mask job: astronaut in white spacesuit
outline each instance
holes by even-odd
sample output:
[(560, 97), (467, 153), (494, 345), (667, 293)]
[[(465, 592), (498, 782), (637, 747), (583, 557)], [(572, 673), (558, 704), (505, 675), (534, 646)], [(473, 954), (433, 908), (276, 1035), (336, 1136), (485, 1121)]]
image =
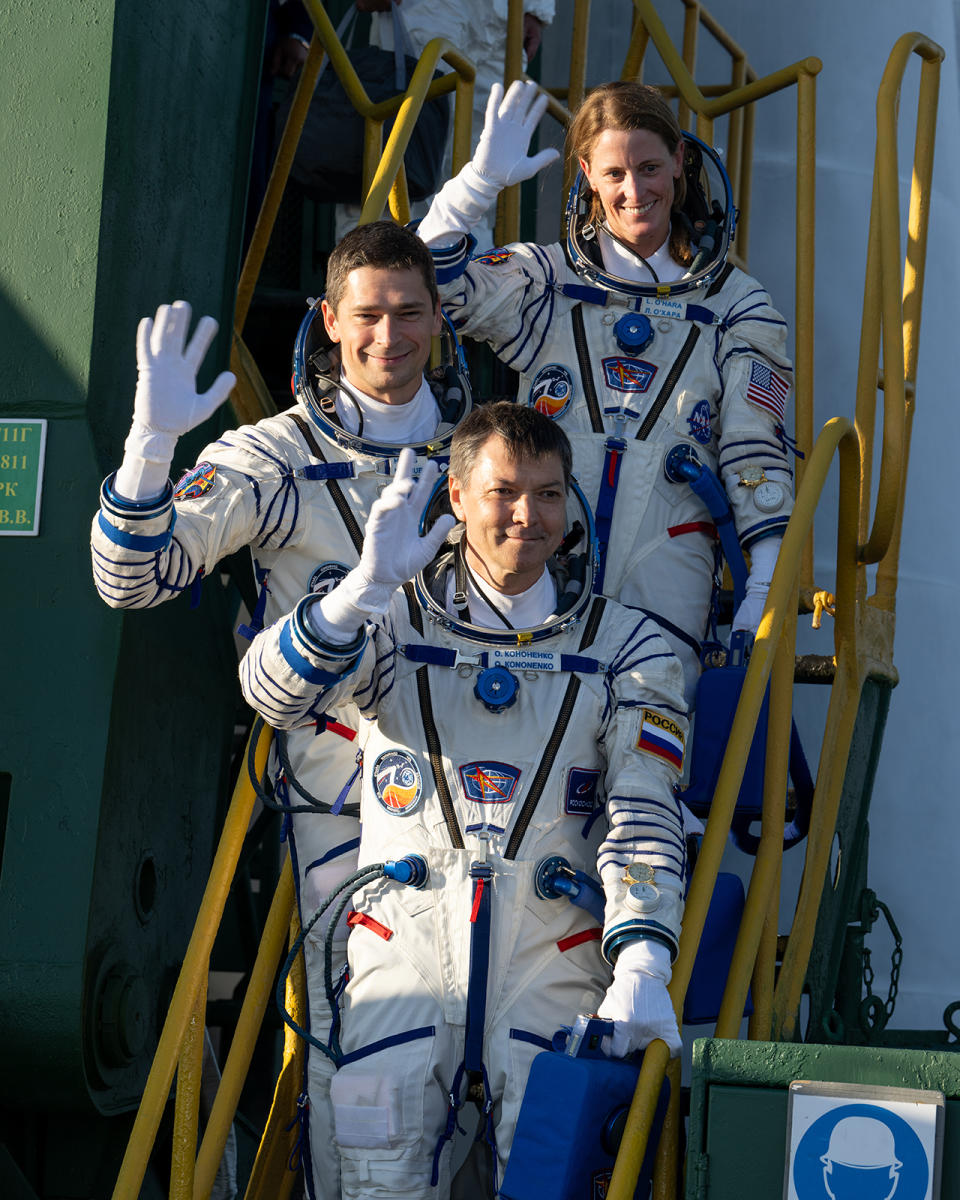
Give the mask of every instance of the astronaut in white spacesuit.
[[(325, 597), (305, 596), (292, 611), (258, 636), (240, 667), (245, 696), (278, 727), (296, 728), (316, 707), (353, 698), (362, 712), (361, 866), (415, 858), (421, 865), (410, 883), (379, 877), (354, 894), (340, 1064), (332, 1086), (344, 1199), (446, 1200), (450, 1189), (450, 1143), (468, 1095), (479, 1103), (495, 1165), (505, 1166), (531, 1060), (581, 1010), (613, 1019), (612, 1053), (620, 1055), (662, 1037), (676, 1054), (681, 1042), (666, 986), (680, 930), (685, 853), (680, 809), (672, 789), (679, 778), (687, 729), (680, 666), (651, 619), (592, 592), (594, 541), (590, 510), (570, 476), (571, 450), (561, 428), (531, 408), (502, 402), (473, 409), (452, 439), (448, 488), (433, 487), (433, 464), (415, 482), (404, 452), (394, 481), (371, 510), (360, 563)], [(603, 922), (541, 886), (544, 869), (558, 860), (602, 883)], [(458, 524), (436, 512), (447, 495)]]
[(560, 422), (573, 443), (575, 472), (597, 516), (602, 592), (655, 615), (685, 668), (689, 697), (699, 671), (699, 649), (706, 630), (715, 566), (716, 526), (708, 511), (675, 468), (677, 456), (694, 455), (722, 478), (741, 545), (752, 557), (747, 592), (733, 627), (755, 632), (792, 503), (792, 446), (783, 424), (792, 378), (785, 323), (758, 282), (725, 261), (736, 218), (728, 178), (714, 150), (684, 133), (657, 89), (633, 83), (609, 83), (589, 93), (567, 132), (568, 154), (580, 170), (568, 201), (566, 245), (514, 244), (471, 259), (470, 235), (503, 187), (529, 177), (557, 155), (549, 150), (527, 158), (527, 145), (547, 105), (534, 84), (519, 82), (491, 93), (483, 135), (471, 162), (439, 192), (418, 231), (434, 252), (443, 303), (461, 335), (484, 341), (521, 376), (518, 399)]
[[(469, 388), (455, 336), (444, 333), (448, 362), (424, 375), (433, 338), (442, 324), (431, 258), (414, 234), (387, 221), (354, 229), (329, 256), (326, 298), (311, 309), (300, 330), (295, 351), (294, 386), (299, 403), (284, 413), (229, 432), (203, 450), (197, 464), (174, 487), (167, 478), (177, 438), (206, 419), (226, 399), (234, 377), (224, 372), (206, 394), (197, 395), (196, 373), (217, 328), (212, 318), (203, 318), (189, 343), (190, 308), (183, 301), (161, 308), (138, 328), (138, 379), (133, 423), (121, 468), (104, 483), (92, 534), (93, 573), (99, 593), (113, 608), (149, 608), (190, 587), (229, 553), (250, 546), (261, 594), (248, 636), (290, 609), (305, 593), (327, 590), (358, 561), (367, 513), (395, 467), (400, 449), (410, 445), (418, 457), (445, 453), (453, 429), (470, 404)], [(359, 839), (355, 709), (320, 707), (285, 740), (289, 767), (278, 779), (278, 792), (294, 810), (290, 845), (302, 911), (309, 915), (331, 888), (355, 869)], [(327, 1092), (333, 1065), (312, 1049), (309, 1058), (311, 1148), (318, 1193), (332, 1197), (339, 1165), (332, 1143)], [(321, 927), (305, 947), (313, 1034), (325, 1040), (330, 1014), (323, 987)], [(337, 966), (345, 966), (345, 928), (335, 944)]]

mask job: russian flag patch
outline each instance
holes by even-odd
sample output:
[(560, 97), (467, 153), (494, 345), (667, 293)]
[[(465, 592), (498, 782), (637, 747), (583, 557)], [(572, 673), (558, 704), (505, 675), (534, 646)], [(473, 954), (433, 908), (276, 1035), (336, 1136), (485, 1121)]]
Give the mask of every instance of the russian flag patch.
[(685, 744), (685, 735), (679, 724), (664, 714), (652, 709), (644, 708), (642, 712), (639, 735), (635, 744), (635, 749), (655, 756), (667, 762), (679, 771), (682, 767)]

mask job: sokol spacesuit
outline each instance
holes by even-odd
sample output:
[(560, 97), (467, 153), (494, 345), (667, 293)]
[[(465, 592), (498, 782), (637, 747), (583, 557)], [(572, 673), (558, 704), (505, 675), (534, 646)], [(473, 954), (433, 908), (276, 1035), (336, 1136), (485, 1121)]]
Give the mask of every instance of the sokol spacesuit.
[[(545, 108), (534, 84), (514, 83), (504, 99), (499, 88), (491, 96), (484, 133), (473, 160), (439, 192), (418, 231), (433, 250), (443, 302), (461, 335), (481, 340), (521, 376), (518, 399), (560, 422), (573, 443), (575, 472), (597, 514), (603, 593), (655, 614), (686, 671), (688, 698), (699, 671), (699, 647), (705, 633), (714, 573), (715, 525), (682, 476), (670, 476), (666, 455), (678, 445), (720, 475), (731, 503), (741, 546), (755, 557), (741, 627), (755, 632), (778, 547), (792, 507), (791, 447), (784, 429), (784, 411), (793, 378), (786, 352), (787, 326), (758, 282), (725, 261), (735, 219), (729, 183), (716, 153), (697, 139), (684, 133), (686, 189), (695, 257), (687, 269), (672, 259), (666, 242), (644, 259), (587, 212), (588, 185), (582, 170), (570, 194), (566, 245), (514, 244), (471, 259), (470, 231), (503, 187), (528, 177), (556, 155), (547, 150), (527, 159), (526, 146)], [(630, 200), (649, 206), (642, 178)]]
[[(470, 406), (469, 390), (454, 336), (443, 334), (454, 364), (429, 375), (411, 402), (388, 409), (342, 381), (316, 304), (303, 322), (294, 355), (294, 386), (299, 402), (287, 412), (229, 432), (203, 450), (196, 466), (154, 500), (132, 501), (116, 488), (120, 472), (105, 481), (92, 531), (93, 574), (100, 596), (114, 608), (147, 608), (178, 594), (236, 550), (250, 546), (260, 587), (260, 602), (252, 623), (253, 633), (286, 612), (307, 593), (327, 591), (358, 561), (368, 510), (393, 473), (401, 447), (412, 443), (418, 457), (444, 453), (455, 425)], [(315, 708), (308, 723), (287, 735), (286, 750), (294, 778), (317, 803), (317, 812), (295, 812), (288, 834), (301, 910), (305, 920), (331, 888), (355, 868), (359, 843), (356, 716), (353, 706)], [(319, 1052), (309, 1052), (310, 1142), (318, 1193), (328, 1195), (340, 1167), (333, 1147), (327, 1094), (333, 1067)], [(154, 347), (139, 334), (140, 389), (149, 372), (173, 365), (189, 324), (189, 306), (177, 305), (158, 313)], [(323, 990), (322, 927), (317, 928), (305, 947), (312, 1033), (325, 1040), (331, 1018)], [(167, 389), (194, 394), (196, 371), (212, 335), (209, 325), (199, 329), (183, 358), (184, 377), (167, 382)], [(225, 374), (211, 392), (210, 412), (222, 401), (233, 377)], [(346, 929), (337, 930), (335, 968), (345, 967)], [(307, 806), (289, 779), (279, 789), (292, 806)], [(137, 480), (123, 483), (128, 492), (136, 490)], [(373, 227), (351, 234), (362, 240)]]
[[(680, 811), (672, 790), (679, 776), (687, 727), (680, 666), (650, 619), (591, 593), (592, 521), (580, 491), (572, 488), (566, 526), (581, 522), (575, 552), (554, 561), (522, 596), (503, 595), (462, 567), (473, 546), (483, 545), (470, 516), (404, 590), (394, 590), (418, 562), (400, 532), (378, 525), (405, 510), (415, 533), (429, 480), (403, 480), (403, 459), (395, 480), (371, 514), (361, 566), (323, 600), (306, 596), (289, 615), (258, 636), (240, 668), (247, 700), (281, 727), (294, 728), (317, 708), (352, 698), (360, 707), (363, 754), (361, 866), (417, 854), (427, 867), (418, 887), (382, 879), (355, 894), (340, 1066), (332, 1085), (345, 1200), (376, 1196), (442, 1200), (450, 1193), (449, 1143), (469, 1087), (487, 1115), (486, 1132), (502, 1167), (506, 1161), (530, 1063), (557, 1029), (625, 983), (631, 998), (608, 1014), (640, 1023), (634, 1046), (663, 1035), (677, 1053), (680, 1041), (665, 988), (679, 930), (685, 852)], [(554, 855), (602, 881), (606, 909), (602, 929), (585, 910), (538, 894), (538, 869)], [(495, 497), (535, 487), (539, 460), (524, 459)], [(429, 560), (449, 526), (441, 516), (419, 563)], [(380, 573), (372, 555), (396, 548), (402, 562)], [(380, 598), (351, 609), (350, 600), (372, 580)], [(526, 515), (511, 530), (536, 541), (535, 521)], [(461, 432), (494, 409), (518, 410), (504, 403), (476, 410)], [(332, 621), (342, 592), (345, 619)], [(617, 964), (612, 986), (605, 962)]]

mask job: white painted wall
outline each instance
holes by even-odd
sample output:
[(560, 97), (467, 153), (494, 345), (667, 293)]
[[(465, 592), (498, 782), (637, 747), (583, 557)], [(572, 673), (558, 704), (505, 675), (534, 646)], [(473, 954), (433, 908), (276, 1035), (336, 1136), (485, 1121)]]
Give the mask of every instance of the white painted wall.
[[(957, 4), (951, 0), (915, 0), (910, 6), (863, 0), (812, 0), (796, 5), (758, 0), (714, 0), (709, 10), (745, 49), (759, 76), (812, 54), (824, 62), (817, 84), (816, 429), (832, 415), (853, 416), (875, 129), (875, 97), (889, 53), (900, 34), (915, 29), (937, 41), (948, 52), (942, 74), (926, 288), (917, 385), (917, 404), (904, 523), (895, 654), (901, 682), (895, 690), (873, 799), (870, 886), (889, 904), (904, 936), (905, 954), (895, 1026), (938, 1028), (943, 1007), (960, 996), (960, 937), (954, 920), (960, 823), (960, 791), (953, 780), (953, 759), (960, 746), (960, 718), (954, 699), (958, 677), (957, 619), (960, 608), (960, 544), (952, 484), (957, 474), (957, 325), (952, 287), (960, 262), (960, 187)], [(789, 91), (758, 106), (750, 265), (789, 320), (793, 317), (795, 94)], [(629, 0), (594, 0), (588, 65), (590, 84), (618, 75), (629, 32)], [(901, 101), (900, 163), (905, 207), (909, 186), (919, 58), (907, 73)], [(561, 78), (570, 48), (559, 30), (568, 25), (573, 0), (558, 0), (558, 21), (546, 37), (543, 79), (548, 84)], [(816, 541), (816, 582), (831, 588), (834, 575), (834, 518), (820, 520)], [(805, 688), (798, 697), (800, 726), (812, 743), (822, 727), (824, 705)], [(877, 991), (885, 988), (891, 941), (880, 932), (873, 939)], [(700, 82), (722, 82), (720, 60), (704, 44)], [(679, 41), (680, 0), (662, 0), (658, 11)], [(805, 650), (830, 653), (829, 632), (804, 638)], [(802, 863), (796, 850), (788, 858), (787, 893), (795, 885)], [(653, 59), (645, 77), (655, 83), (666, 77)], [(541, 236), (556, 236), (556, 217), (541, 228)], [(542, 183), (546, 194), (560, 185), (556, 174)], [(826, 514), (833, 514), (832, 495), (823, 501)]]

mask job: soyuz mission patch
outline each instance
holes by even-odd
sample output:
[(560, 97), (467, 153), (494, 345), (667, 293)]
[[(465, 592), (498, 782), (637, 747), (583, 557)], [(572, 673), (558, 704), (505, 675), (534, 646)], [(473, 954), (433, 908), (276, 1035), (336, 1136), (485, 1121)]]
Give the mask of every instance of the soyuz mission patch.
[(630, 393), (643, 393), (647, 391), (657, 372), (657, 366), (638, 359), (620, 356), (602, 359), (602, 368), (607, 386), (615, 390)]
[(308, 591), (322, 596), (327, 594), (348, 574), (349, 569), (345, 564), (335, 561), (330, 561), (319, 564), (312, 573), (309, 580)]
[(421, 772), (415, 759), (409, 752), (398, 749), (391, 749), (380, 754), (373, 764), (371, 778), (374, 792), (379, 803), (387, 811), (395, 815), (404, 815), (414, 810), (422, 799), (423, 789)]
[(460, 766), (459, 772), (465, 798), (471, 801), (488, 804), (506, 804), (513, 798), (521, 772), (515, 766), (495, 761), (477, 761)]
[(532, 382), (527, 403), (542, 414), (552, 419), (558, 419), (567, 408), (573, 396), (573, 376), (565, 365), (553, 363), (542, 367), (535, 376)]
[(652, 709), (642, 708), (640, 730), (635, 745), (635, 749), (662, 759), (678, 770), (682, 768), (685, 740), (685, 735), (679, 724), (664, 714)]
[(701, 400), (696, 404), (687, 420), (690, 435), (700, 444), (705, 445), (710, 442), (712, 434), (711, 415), (709, 401)]
[(173, 495), (174, 500), (190, 500), (197, 499), (213, 487), (216, 471), (215, 465), (205, 462), (201, 462), (184, 474), (175, 487)]

